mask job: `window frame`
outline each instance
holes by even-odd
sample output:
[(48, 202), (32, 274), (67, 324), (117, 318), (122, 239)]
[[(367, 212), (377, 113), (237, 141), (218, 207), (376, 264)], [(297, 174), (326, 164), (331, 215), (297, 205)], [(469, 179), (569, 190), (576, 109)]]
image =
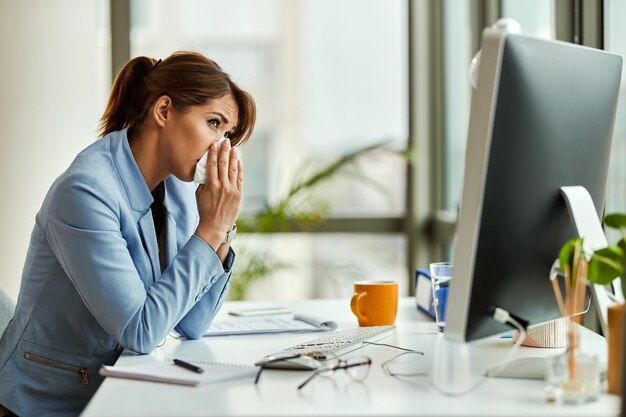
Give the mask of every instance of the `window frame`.
[[(407, 278), (410, 295), (415, 293), (414, 270), (434, 260), (444, 260), (449, 246), (453, 241), (456, 225), (456, 213), (444, 210), (445, 183), (444, 179), (445, 155), (444, 80), (442, 74), (446, 64), (443, 55), (443, 3), (429, 0), (407, 0), (408, 38), (408, 147), (420, 155), (418, 164), (407, 166), (405, 212), (403, 216), (370, 218), (354, 217), (331, 218), (306, 233), (396, 233), (405, 235), (407, 246)], [(603, 0), (553, 0), (555, 38), (598, 48), (603, 47)], [(110, 0), (111, 16), (111, 72), (113, 77), (130, 57), (130, 0)], [(470, 0), (471, 45), (474, 53), (479, 49), (482, 30), (501, 17), (502, 0)], [(291, 232), (298, 233), (298, 227), (293, 227)]]

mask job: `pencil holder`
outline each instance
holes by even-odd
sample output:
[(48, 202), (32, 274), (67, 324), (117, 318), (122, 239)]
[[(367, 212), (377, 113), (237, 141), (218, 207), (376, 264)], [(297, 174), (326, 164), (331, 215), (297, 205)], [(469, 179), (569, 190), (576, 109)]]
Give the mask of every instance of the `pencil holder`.
[(571, 404), (581, 404), (598, 399), (600, 389), (600, 382), (598, 362), (597, 357), (580, 352), (579, 347), (579, 329), (576, 323), (570, 322), (568, 333), (568, 343), (567, 350), (563, 353), (548, 358), (548, 366), (546, 378), (547, 384), (546, 388), (547, 400), (553, 402)]

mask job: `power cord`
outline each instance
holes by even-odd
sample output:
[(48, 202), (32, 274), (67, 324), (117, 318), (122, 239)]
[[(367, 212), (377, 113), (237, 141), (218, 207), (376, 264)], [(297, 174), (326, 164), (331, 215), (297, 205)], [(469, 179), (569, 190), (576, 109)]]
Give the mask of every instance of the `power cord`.
[(526, 329), (528, 322), (516, 316), (501, 308), (496, 307), (493, 313), (493, 318), (500, 323), (513, 327), (519, 331), (520, 336), (503, 361), (488, 378), (486, 375), (468, 388), (460, 391), (450, 391), (440, 387), (436, 384), (433, 375), (431, 375), (430, 384), (437, 392), (449, 397), (458, 397), (466, 395), (474, 391), (483, 384), (489, 380), (489, 378), (497, 377), (511, 360), (514, 355), (525, 340), (527, 334)]

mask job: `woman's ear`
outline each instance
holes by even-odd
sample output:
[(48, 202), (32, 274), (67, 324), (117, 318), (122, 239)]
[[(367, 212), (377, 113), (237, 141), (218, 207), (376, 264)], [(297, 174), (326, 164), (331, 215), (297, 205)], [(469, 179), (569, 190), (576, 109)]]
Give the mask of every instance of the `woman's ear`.
[(171, 116), (172, 108), (172, 102), (170, 98), (166, 94), (157, 99), (153, 108), (152, 115), (157, 125), (161, 127), (164, 127), (167, 121)]

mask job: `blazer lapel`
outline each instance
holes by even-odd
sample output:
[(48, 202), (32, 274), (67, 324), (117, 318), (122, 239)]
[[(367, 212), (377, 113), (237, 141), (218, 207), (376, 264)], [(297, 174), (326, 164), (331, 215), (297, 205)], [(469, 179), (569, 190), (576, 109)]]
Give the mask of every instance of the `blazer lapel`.
[(178, 225), (176, 220), (180, 215), (180, 200), (176, 191), (176, 180), (171, 176), (164, 181), (164, 197), (163, 202), (166, 213), (165, 238), (165, 252), (166, 267), (170, 265), (179, 250), (179, 234)]
[(139, 219), (138, 226), (142, 239), (144, 247), (149, 257), (152, 268), (152, 282), (154, 282), (159, 275), (160, 277), (160, 266), (158, 252), (158, 248), (152, 215), (149, 209), (144, 216)]
[(177, 226), (176, 221), (173, 215), (168, 212), (167, 215), (166, 228), (166, 232), (165, 236), (166, 240), (165, 244), (166, 246), (166, 265), (170, 266), (173, 260), (178, 251), (177, 238)]
[(131, 209), (135, 212), (138, 219), (137, 224), (145, 252), (147, 253), (151, 265), (152, 277), (144, 277), (143, 275), (149, 270), (148, 265), (142, 265), (143, 268), (137, 268), (146, 286), (152, 284), (160, 274), (160, 267), (157, 242), (152, 215), (150, 208), (153, 198), (142, 174), (133, 156), (127, 136), (127, 129), (112, 134), (111, 145), (111, 149), (113, 160), (123, 180), (123, 184)]

